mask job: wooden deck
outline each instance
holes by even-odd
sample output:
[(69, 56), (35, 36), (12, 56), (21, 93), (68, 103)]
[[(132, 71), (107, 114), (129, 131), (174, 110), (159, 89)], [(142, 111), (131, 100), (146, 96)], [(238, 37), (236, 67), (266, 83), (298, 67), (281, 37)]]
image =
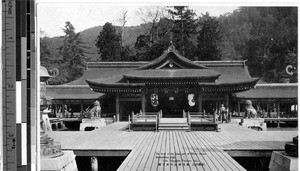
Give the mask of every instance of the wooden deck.
[(142, 132), (137, 131), (131, 132), (124, 130), (127, 126), (127, 122), (118, 122), (94, 131), (86, 132), (48, 132), (49, 136), (62, 144), (62, 150), (73, 150), (76, 155), (81, 156), (107, 156), (112, 155), (127, 156), (121, 165), (118, 170), (197, 170), (245, 170), (230, 156), (239, 156), (242, 152), (248, 155), (253, 155), (253, 153), (258, 153), (255, 155), (261, 155), (263, 151), (271, 152), (274, 150), (283, 150), (286, 142), (292, 140), (292, 137), (297, 136), (298, 131), (257, 131), (242, 127), (236, 124), (220, 124), (221, 132), (197, 131), (190, 132), (178, 131)]

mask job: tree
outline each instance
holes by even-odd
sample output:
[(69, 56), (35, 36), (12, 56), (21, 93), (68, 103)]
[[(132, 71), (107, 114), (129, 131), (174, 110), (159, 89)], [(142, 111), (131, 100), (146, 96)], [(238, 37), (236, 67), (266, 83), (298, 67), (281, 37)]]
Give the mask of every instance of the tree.
[(163, 52), (163, 51), (167, 49), (170, 43), (171, 32), (172, 26), (173, 25), (171, 20), (167, 18), (161, 18), (157, 24), (157, 29), (155, 29), (155, 32), (153, 32), (156, 36), (156, 38), (151, 40), (151, 33), (147, 34), (148, 35), (143, 34), (138, 37), (137, 36), (137, 40), (135, 44), (135, 48), (137, 52), (136, 55), (136, 59), (142, 61), (147, 61), (152, 60), (160, 56)]
[[(242, 7), (232, 13), (232, 14), (220, 17), (221, 29), (223, 39), (221, 44), (222, 58), (228, 58), (228, 55), (234, 55), (234, 58), (247, 60), (247, 64), (249, 67), (250, 74), (255, 77), (260, 77), (268, 82), (280, 82), (282, 78), (287, 77), (285, 70), (286, 65), (290, 65), (297, 66), (297, 51), (298, 13), (296, 7)], [(293, 82), (297, 81), (296, 76), (288, 76)]]
[(128, 20), (127, 15), (128, 11), (126, 10), (127, 11), (123, 11), (122, 14), (121, 18), (118, 19), (118, 22), (122, 25), (121, 36), (121, 46), (124, 46), (124, 40), (125, 26)]
[(196, 21), (195, 17), (196, 15), (194, 11), (189, 9), (187, 6), (174, 6), (174, 7), (168, 10), (172, 17), (173, 24), (172, 33), (172, 41), (174, 44), (177, 50), (183, 55), (190, 59), (194, 59), (194, 53), (195, 47), (193, 43), (190, 39), (191, 39), (192, 35), (196, 34), (196, 27), (197, 29)]
[(139, 8), (139, 9), (136, 13), (136, 14), (144, 24), (140, 26), (143, 26), (147, 33), (145, 33), (149, 36), (150, 40), (149, 38), (151, 44), (155, 43), (158, 38), (157, 31), (159, 24), (160, 19), (164, 17), (166, 11), (164, 7), (142, 7), (144, 8)]
[(203, 27), (202, 28), (198, 33), (197, 42), (198, 42), (197, 49), (197, 55), (198, 59), (196, 60), (220, 60), (220, 54), (217, 43), (218, 44), (221, 38), (218, 22), (216, 18), (214, 17), (209, 16), (209, 13), (206, 13), (199, 18), (199, 25)]
[(103, 27), (102, 31), (101, 31), (96, 40), (96, 47), (98, 48), (98, 52), (100, 55), (100, 60), (105, 61), (109, 61), (120, 60), (121, 46), (120, 41), (121, 37), (119, 33), (118, 35), (115, 28), (111, 23), (107, 22)]
[(80, 33), (75, 33), (75, 29), (73, 25), (68, 21), (67, 21), (65, 26), (63, 30), (65, 34), (62, 45), (58, 48), (58, 58), (56, 62), (56, 66), (58, 69), (60, 73), (56, 78), (50, 81), (50, 84), (61, 84), (69, 82), (77, 79), (82, 76), (85, 65), (85, 61), (88, 60), (87, 54), (86, 50), (90, 47), (86, 46), (86, 44), (82, 39)]

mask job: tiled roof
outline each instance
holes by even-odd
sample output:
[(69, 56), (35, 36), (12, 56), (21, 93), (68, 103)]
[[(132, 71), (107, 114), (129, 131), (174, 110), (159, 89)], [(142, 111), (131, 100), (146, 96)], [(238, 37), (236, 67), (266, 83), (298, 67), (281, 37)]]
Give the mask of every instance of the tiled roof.
[(86, 99), (97, 99), (103, 95), (105, 94), (101, 93), (97, 93), (91, 90), (89, 86), (87, 85), (47, 85), (47, 91), (46, 95), (54, 99), (75, 99), (79, 100)]
[(217, 77), (221, 74), (212, 70), (204, 69), (171, 69), (173, 70), (165, 69), (150, 69), (148, 70), (135, 70), (131, 71), (126, 74), (122, 75), (126, 78), (130, 78), (149, 79), (189, 79), (194, 78), (192, 79), (202, 78), (206, 78)]
[(285, 84), (257, 84), (256, 87), (250, 90), (238, 93), (234, 93), (235, 97), (242, 99), (258, 99), (262, 98), (267, 99), (273, 99), (294, 98), (298, 98), (298, 84), (292, 83), (289, 83)]
[(168, 51), (170, 52), (165, 52), (159, 57), (154, 60), (149, 62), (149, 63), (144, 65), (137, 69), (139, 70), (150, 69), (154, 69), (156, 68), (163, 63), (168, 60), (169, 60), (180, 63), (184, 68), (197, 69), (204, 69), (208, 68), (203, 65), (199, 64), (198, 64), (182, 56), (176, 52), (174, 51)]

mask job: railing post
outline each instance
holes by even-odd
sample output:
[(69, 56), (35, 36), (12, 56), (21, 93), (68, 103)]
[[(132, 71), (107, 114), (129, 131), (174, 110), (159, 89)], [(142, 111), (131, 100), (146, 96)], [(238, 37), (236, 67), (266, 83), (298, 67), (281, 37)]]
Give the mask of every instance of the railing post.
[(156, 116), (156, 133), (158, 130), (158, 118), (159, 112)]
[(132, 117), (132, 123), (134, 123), (134, 113), (133, 110), (131, 115), (132, 115), (131, 119)]
[(113, 115), (113, 122), (116, 122), (116, 115)]
[(216, 112), (213, 112), (213, 123), (216, 123)]
[(131, 125), (130, 120), (130, 115), (128, 115), (128, 126), (129, 130), (127, 131), (131, 131), (131, 127), (130, 129)]
[(189, 132), (191, 132), (191, 118), (189, 110), (188, 112), (188, 117), (187, 117), (189, 128)]
[(118, 112), (117, 117), (117, 122), (119, 122), (120, 121), (119, 114)]
[(183, 118), (186, 118), (186, 113), (184, 109), (183, 112)]

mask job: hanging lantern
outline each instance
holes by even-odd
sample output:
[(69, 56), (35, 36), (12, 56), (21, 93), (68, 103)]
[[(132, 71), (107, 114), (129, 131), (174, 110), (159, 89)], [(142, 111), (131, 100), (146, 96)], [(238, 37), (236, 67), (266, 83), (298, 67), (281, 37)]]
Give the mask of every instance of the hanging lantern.
[(195, 106), (195, 101), (194, 94), (188, 94), (188, 102), (189, 106)]
[(157, 107), (159, 103), (158, 99), (158, 95), (156, 94), (151, 94), (150, 98), (151, 100), (151, 105), (155, 107)]

